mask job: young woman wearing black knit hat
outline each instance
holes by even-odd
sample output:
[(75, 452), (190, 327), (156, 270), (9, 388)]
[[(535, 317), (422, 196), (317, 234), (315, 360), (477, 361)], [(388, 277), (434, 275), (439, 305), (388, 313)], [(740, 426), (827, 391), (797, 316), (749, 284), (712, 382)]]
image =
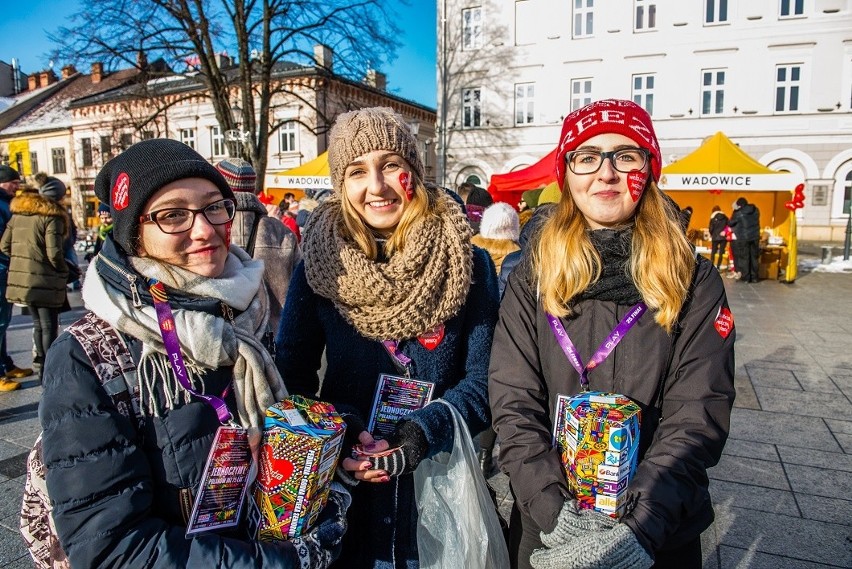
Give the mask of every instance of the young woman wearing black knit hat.
[[(496, 274), (486, 252), (471, 245), (471, 229), (461, 208), (445, 191), (425, 186), (417, 142), (402, 117), (389, 108), (368, 108), (340, 115), (331, 131), (329, 147), (330, 172), (336, 196), (314, 209), (303, 242), (304, 261), (296, 268), (282, 315), (276, 349), (279, 368), (288, 390), (332, 402), (346, 419), (349, 447), (358, 442), (368, 451), (395, 450), (381, 461), (358, 457), (344, 459), (338, 474), (352, 485), (353, 503), (340, 561), (340, 567), (417, 567), (416, 510), (412, 473), (421, 461), (453, 446), (453, 420), (449, 407), (431, 403), (402, 418), (378, 441), (366, 429), (380, 374), (407, 377), (433, 385), (433, 398), (440, 397), (456, 408), (474, 435), (489, 423), (486, 382), (489, 353), (498, 306)], [(327, 364), (323, 380), (317, 376), (324, 350)]]
[[(235, 207), (233, 193), (222, 175), (196, 152), (178, 141), (156, 139), (135, 144), (106, 164), (95, 180), (95, 193), (110, 209), (114, 223), (98, 256), (90, 263), (81, 295), (91, 313), (82, 321), (85, 334), (63, 333), (51, 347), (44, 367), (44, 391), (40, 408), (46, 481), (58, 538), (72, 566), (284, 568), (326, 567), (334, 556), (345, 527), (346, 490), (334, 491), (315, 529), (289, 542), (253, 542), (232, 509), (212, 510), (188, 526), (187, 517), (200, 490), (209, 453), (220, 432), (238, 439), (249, 429), (261, 427), (266, 408), (288, 395), (272, 358), (262, 341), (268, 329), (268, 297), (262, 283), (263, 265), (229, 242)], [(101, 385), (102, 364), (93, 370), (90, 353), (104, 353), (97, 347), (103, 328), (104, 321), (125, 343), (136, 372), (116, 374), (126, 398), (116, 399), (115, 379)], [(232, 527), (216, 533), (195, 533), (212, 520), (233, 520)]]
[[(662, 165), (659, 146), (648, 113), (631, 101), (601, 100), (571, 113), (565, 118), (555, 166), (563, 196), (530, 245), (531, 258), (511, 272), (493, 342), (489, 384), (494, 427), (501, 440), (499, 464), (508, 475), (515, 500), (511, 523), (510, 552), (517, 567), (544, 569), (568, 567), (623, 569), (657, 567), (701, 568), (700, 534), (713, 520), (706, 470), (718, 461), (727, 436), (734, 393), (734, 323), (719, 274), (706, 259), (695, 257), (674, 210), (656, 185)], [(632, 460), (591, 437), (576, 445), (577, 465), (614, 481), (595, 480), (595, 494), (572, 495), (553, 438), (557, 395), (573, 396), (583, 391), (624, 394), (642, 409), (636, 473), (627, 480), (627, 494), (619, 494), (626, 471), (603, 472), (609, 464)], [(608, 463), (595, 465), (587, 457), (587, 441), (598, 454), (605, 450)], [(585, 508), (594, 505), (610, 514)]]

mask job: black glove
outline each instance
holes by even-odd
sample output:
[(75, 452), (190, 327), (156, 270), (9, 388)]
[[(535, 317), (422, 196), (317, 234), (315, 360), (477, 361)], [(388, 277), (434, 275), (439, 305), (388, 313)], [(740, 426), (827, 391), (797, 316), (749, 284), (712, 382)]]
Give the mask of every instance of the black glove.
[(341, 551), (341, 542), (347, 527), (346, 513), (352, 499), (347, 490), (338, 483), (332, 482), (327, 504), (320, 514), (314, 527), (305, 534), (291, 540), (297, 554), (302, 569), (325, 569), (338, 557)]
[(396, 448), (395, 451), (385, 456), (366, 458), (372, 463), (372, 469), (386, 471), (392, 478), (413, 472), (426, 455), (429, 444), (422, 429), (415, 421), (402, 421), (397, 425), (395, 430), (387, 440), (391, 449)]

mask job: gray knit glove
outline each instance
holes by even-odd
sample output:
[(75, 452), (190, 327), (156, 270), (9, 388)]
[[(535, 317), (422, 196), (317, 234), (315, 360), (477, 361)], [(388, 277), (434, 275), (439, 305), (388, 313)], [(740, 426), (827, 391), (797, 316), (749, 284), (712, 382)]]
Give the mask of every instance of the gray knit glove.
[(567, 499), (564, 504), (557, 519), (556, 527), (549, 533), (540, 532), (541, 542), (547, 547), (552, 548), (566, 543), (571, 539), (576, 538), (591, 532), (612, 529), (618, 522), (613, 518), (590, 509), (579, 509), (575, 499)]
[(596, 531), (590, 531), (563, 544), (553, 548), (536, 549), (529, 560), (534, 569), (650, 569), (654, 562), (628, 526), (618, 522), (612, 529), (604, 529)]

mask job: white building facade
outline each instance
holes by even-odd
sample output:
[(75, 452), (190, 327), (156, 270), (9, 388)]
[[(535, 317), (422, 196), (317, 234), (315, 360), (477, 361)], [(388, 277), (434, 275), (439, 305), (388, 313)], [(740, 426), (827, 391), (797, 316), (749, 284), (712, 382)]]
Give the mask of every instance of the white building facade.
[(555, 147), (564, 115), (590, 102), (606, 98), (632, 99), (651, 113), (664, 156), (664, 165), (697, 149), (705, 138), (721, 131), (757, 160), (770, 168), (790, 171), (805, 180), (806, 207), (798, 211), (800, 239), (843, 240), (852, 201), (852, 0), (438, 0), (438, 181), (452, 187), (467, 180), (485, 186), (492, 174), (510, 172), (534, 163)]

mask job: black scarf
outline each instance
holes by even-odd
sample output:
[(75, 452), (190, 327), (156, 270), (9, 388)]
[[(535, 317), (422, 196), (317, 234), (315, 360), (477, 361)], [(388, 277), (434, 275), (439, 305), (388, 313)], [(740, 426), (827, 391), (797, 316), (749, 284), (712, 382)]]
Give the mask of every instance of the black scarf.
[(593, 283), (582, 293), (575, 297), (576, 301), (592, 299), (615, 302), (616, 304), (633, 305), (641, 301), (642, 297), (635, 285), (630, 274), (630, 261), (632, 250), (632, 244), (633, 226), (627, 228), (615, 230), (611, 229), (602, 229), (589, 231), (590, 240), (598, 252), (602, 262), (602, 271), (599, 279)]

